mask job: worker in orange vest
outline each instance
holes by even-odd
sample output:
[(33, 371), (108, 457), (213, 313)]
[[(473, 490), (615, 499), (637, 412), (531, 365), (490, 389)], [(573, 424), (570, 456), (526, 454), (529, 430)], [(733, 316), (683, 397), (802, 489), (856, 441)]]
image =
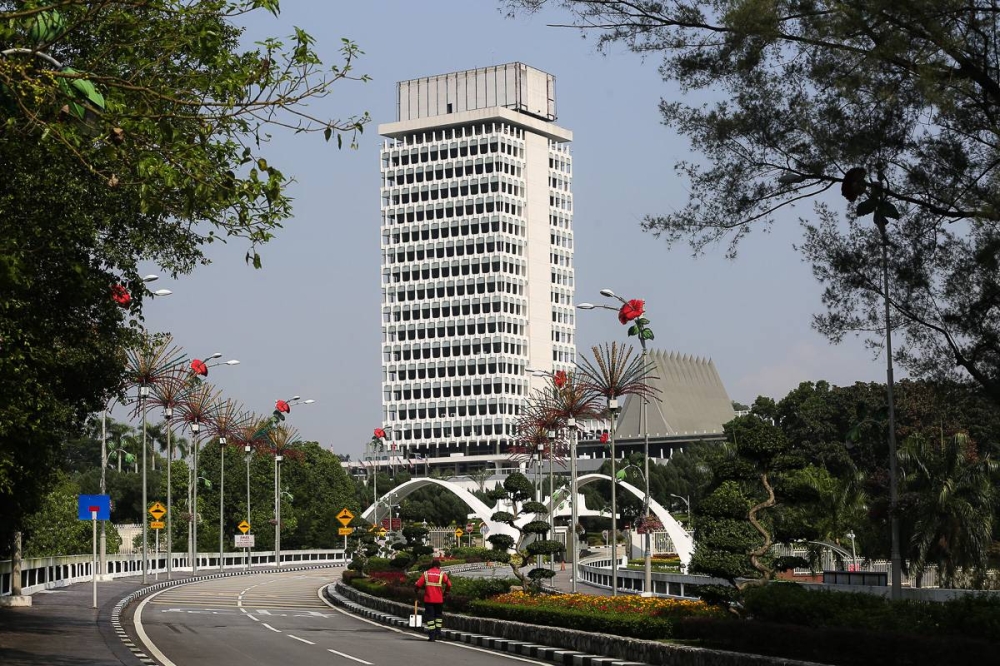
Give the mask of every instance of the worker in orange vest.
[(430, 567), (419, 577), (415, 584), (415, 591), (418, 597), (423, 590), (424, 614), (424, 626), (429, 630), (429, 641), (434, 641), (440, 637), (443, 624), (443, 606), (445, 597), (450, 591), (452, 583), (446, 572), (442, 572), (440, 560), (434, 558)]

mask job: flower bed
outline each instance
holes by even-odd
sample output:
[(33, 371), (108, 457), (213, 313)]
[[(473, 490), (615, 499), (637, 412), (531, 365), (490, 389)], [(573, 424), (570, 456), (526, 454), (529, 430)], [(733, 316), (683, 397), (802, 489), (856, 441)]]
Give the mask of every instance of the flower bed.
[(621, 595), (616, 597), (579, 594), (533, 595), (518, 591), (498, 595), (489, 599), (470, 602), (470, 609), (477, 614), (494, 618), (555, 626), (578, 630), (599, 632), (644, 639), (666, 639), (672, 637), (674, 623), (681, 618), (700, 616), (718, 617), (721, 612), (699, 601)]

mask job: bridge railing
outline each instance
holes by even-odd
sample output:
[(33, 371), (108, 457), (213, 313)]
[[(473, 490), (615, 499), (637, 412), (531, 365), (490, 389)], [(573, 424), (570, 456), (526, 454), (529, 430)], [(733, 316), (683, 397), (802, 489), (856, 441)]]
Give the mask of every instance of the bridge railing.
[[(94, 563), (91, 555), (62, 556), (22, 559), (21, 564), (21, 582), (22, 594), (29, 595), (39, 591), (92, 580), (94, 572)], [(345, 551), (341, 548), (291, 551), (281, 550), (281, 564), (346, 564)], [(107, 555), (103, 572), (99, 572), (99, 580), (142, 575), (142, 556), (138, 553), (121, 554)], [(197, 570), (206, 572), (248, 568), (246, 553), (234, 552), (224, 553), (221, 568), (218, 553), (197, 553)], [(167, 575), (167, 559), (165, 553), (149, 553), (147, 576), (156, 578)], [(12, 562), (3, 559), (0, 563), (0, 596), (12, 595)], [(250, 552), (250, 566), (258, 568), (276, 566), (274, 551)], [(172, 570), (189, 573), (192, 569), (187, 552), (183, 554), (174, 553), (171, 558)]]

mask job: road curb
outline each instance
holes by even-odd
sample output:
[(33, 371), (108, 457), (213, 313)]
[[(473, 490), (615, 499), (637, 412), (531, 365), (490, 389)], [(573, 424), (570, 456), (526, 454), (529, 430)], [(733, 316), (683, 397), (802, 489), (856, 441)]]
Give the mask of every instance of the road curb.
[[(649, 666), (640, 662), (634, 662), (606, 656), (587, 654), (582, 652), (521, 641), (460, 631), (454, 629), (442, 628), (441, 633), (443, 640), (463, 643), (486, 649), (509, 653), (532, 658), (566, 666)], [(340, 594), (336, 589), (337, 582), (324, 587), (324, 594), (329, 601), (351, 613), (382, 624), (399, 628), (409, 629), (407, 620), (398, 616), (366, 607)], [(414, 633), (424, 633), (415, 629)]]

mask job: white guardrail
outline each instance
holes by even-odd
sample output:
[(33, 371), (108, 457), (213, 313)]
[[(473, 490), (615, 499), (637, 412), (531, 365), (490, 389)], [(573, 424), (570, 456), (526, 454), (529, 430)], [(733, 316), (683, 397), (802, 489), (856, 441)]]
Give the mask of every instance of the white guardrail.
[[(94, 564), (92, 554), (22, 559), (21, 564), (21, 593), (27, 596), (39, 591), (92, 580)], [(326, 563), (346, 565), (345, 550), (341, 549), (281, 551), (281, 565), (322, 564)], [(142, 571), (142, 557), (140, 553), (106, 555), (105, 570), (98, 580), (141, 575)], [(197, 558), (198, 573), (210, 573), (214, 571), (246, 569), (248, 565), (245, 551), (224, 553), (221, 568), (218, 553), (198, 553)], [(165, 553), (150, 553), (147, 577), (165, 577), (167, 570), (167, 558)], [(12, 595), (12, 564), (10, 560), (1, 560), (0, 565), (0, 596)], [(250, 567), (266, 567), (275, 565), (274, 551), (250, 552)], [(181, 572), (188, 572), (192, 570), (187, 553), (174, 553), (171, 558), (171, 570)]]

